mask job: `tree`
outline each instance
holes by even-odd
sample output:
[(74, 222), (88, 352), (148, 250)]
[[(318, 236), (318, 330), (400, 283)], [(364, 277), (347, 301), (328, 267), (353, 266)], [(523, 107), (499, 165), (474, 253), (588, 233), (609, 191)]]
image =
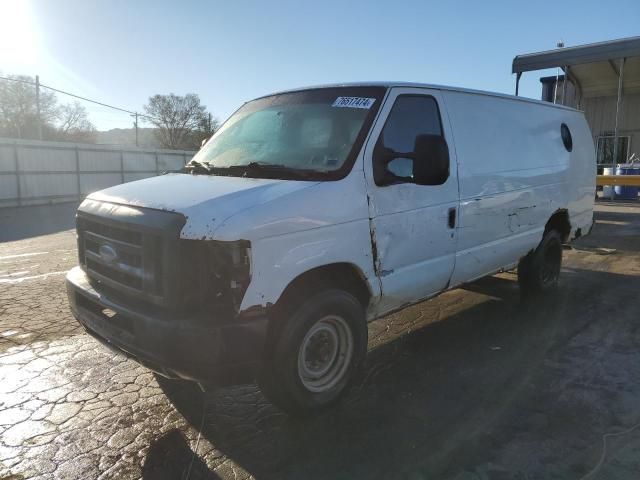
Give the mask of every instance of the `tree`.
[[(7, 77), (15, 81), (0, 80), (0, 135), (9, 137), (28, 138), (37, 138), (38, 126), (36, 95), (35, 88), (32, 84), (34, 79), (27, 76), (10, 75)], [(58, 116), (57, 101), (55, 93), (40, 89), (40, 118), (43, 126), (52, 124)]]
[(206, 107), (200, 103), (199, 95), (191, 93), (181, 96), (171, 93), (167, 95), (158, 94), (149, 98), (149, 102), (144, 108), (148, 116), (147, 120), (157, 128), (157, 136), (163, 147), (176, 149), (181, 148), (196, 148), (200, 146), (195, 133), (200, 131), (207, 121)]
[(74, 103), (63, 105), (59, 107), (57, 124), (54, 130), (54, 136), (61, 140), (89, 143), (95, 143), (96, 137), (96, 130), (94, 126), (88, 119), (86, 108), (76, 101)]
[(220, 125), (218, 120), (212, 116), (210, 112), (203, 119), (196, 135), (198, 142), (198, 147), (204, 140), (208, 140), (218, 129)]
[[(36, 94), (33, 77), (9, 75), (10, 80), (0, 80), (0, 136), (38, 139), (38, 120)], [(84, 142), (94, 143), (96, 139), (96, 129), (88, 119), (87, 110), (79, 103), (58, 105), (56, 94), (42, 87), (39, 96), (41, 129), (45, 140)]]

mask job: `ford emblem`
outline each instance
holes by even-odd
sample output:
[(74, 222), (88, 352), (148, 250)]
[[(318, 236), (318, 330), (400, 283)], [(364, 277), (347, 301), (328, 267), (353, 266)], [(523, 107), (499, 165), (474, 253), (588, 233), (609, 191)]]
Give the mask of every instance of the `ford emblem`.
[(105, 263), (110, 264), (116, 260), (118, 256), (116, 250), (112, 246), (107, 244), (104, 244), (99, 247), (99, 253), (98, 251), (100, 257)]

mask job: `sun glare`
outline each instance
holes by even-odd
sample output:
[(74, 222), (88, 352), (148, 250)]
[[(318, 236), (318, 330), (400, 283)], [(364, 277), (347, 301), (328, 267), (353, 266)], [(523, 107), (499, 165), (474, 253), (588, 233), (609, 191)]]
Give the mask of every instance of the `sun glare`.
[(0, 0), (0, 69), (7, 70), (12, 70), (36, 65), (40, 54), (38, 46), (38, 34), (32, 13), (30, 2), (22, 0)]

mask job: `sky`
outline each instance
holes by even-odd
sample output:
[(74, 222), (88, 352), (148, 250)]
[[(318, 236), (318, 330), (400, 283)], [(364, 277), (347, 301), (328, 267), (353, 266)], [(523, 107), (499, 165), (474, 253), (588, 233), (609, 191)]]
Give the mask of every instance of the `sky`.
[[(640, 35), (640, 0), (600, 1), (581, 0), (543, 1), (453, 1), (349, 1), (345, 0), (301, 1), (256, 1), (72, 0), (0, 0), (0, 74), (40, 75), (41, 83), (140, 113), (149, 96), (159, 93), (197, 93), (212, 115), (223, 120), (245, 101), (274, 91), (324, 83), (381, 80), (410, 81), (457, 86), (513, 94), (516, 77), (510, 73), (514, 55), (555, 48), (557, 42), (563, 41), (566, 46)], [(131, 127), (129, 115), (86, 104), (92, 122), (101, 130)], [(521, 81), (521, 95), (540, 98), (540, 76), (555, 74), (554, 70), (525, 73)]]

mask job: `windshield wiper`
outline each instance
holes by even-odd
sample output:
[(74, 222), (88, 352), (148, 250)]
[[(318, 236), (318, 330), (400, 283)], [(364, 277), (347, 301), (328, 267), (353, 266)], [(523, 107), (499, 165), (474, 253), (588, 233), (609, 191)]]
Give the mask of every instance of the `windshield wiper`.
[[(236, 172), (240, 172), (246, 175), (255, 172), (262, 172), (280, 174), (289, 174), (301, 178), (308, 178), (319, 172), (316, 170), (302, 169), (291, 167), (284, 165), (253, 161), (244, 165), (234, 165), (226, 167), (218, 167), (222, 170)], [(218, 168), (214, 166), (214, 170)]]
[(213, 171), (209, 164), (196, 160), (192, 160), (182, 168), (187, 171), (194, 174), (198, 173), (202, 173), (203, 171), (207, 174), (212, 174)]
[(271, 170), (275, 169), (279, 170), (292, 168), (281, 164), (274, 164), (265, 162), (253, 161), (247, 164), (241, 165), (233, 165), (225, 168), (237, 170), (237, 169), (242, 170), (264, 170), (266, 169)]

